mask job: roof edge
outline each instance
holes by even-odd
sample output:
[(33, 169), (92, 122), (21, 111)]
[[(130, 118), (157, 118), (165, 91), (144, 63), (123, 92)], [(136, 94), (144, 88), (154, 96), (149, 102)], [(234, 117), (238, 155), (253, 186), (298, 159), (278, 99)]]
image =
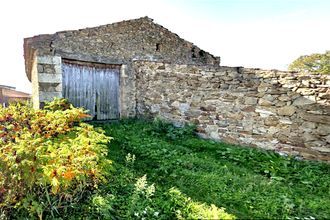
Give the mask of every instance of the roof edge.
[(101, 25), (93, 27), (89, 27), (73, 30), (58, 31), (52, 34), (48, 34), (36, 35), (32, 37), (24, 38), (24, 49), (25, 69), (26, 75), (30, 82), (32, 81), (32, 69), (35, 58), (38, 54), (38, 48), (44, 46), (49, 47), (50, 56), (52, 52), (51, 44), (53, 39), (62, 34), (80, 31), (85, 30), (103, 28), (101, 27), (116, 26), (128, 22), (136, 22), (141, 21), (145, 22), (146, 21), (152, 23), (152, 24), (162, 28), (174, 35), (183, 41), (187, 42), (193, 47), (197, 48), (197, 49), (205, 52), (215, 60), (216, 60), (220, 66), (220, 57), (203, 50), (193, 43), (186, 40), (182, 38), (177, 34), (171, 31), (165, 27), (157, 23), (151, 18), (147, 16), (143, 16), (145, 17), (141, 17), (134, 19), (124, 20), (104, 25)]

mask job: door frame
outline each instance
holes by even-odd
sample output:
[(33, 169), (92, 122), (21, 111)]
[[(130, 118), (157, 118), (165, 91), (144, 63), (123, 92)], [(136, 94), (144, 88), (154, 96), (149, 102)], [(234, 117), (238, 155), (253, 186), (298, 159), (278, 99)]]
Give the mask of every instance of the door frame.
[[(63, 58), (62, 59), (62, 65), (65, 64), (71, 64), (81, 66), (85, 66), (101, 68), (110, 69), (117, 69), (118, 71), (118, 95), (117, 99), (118, 113), (118, 119), (120, 119), (122, 115), (122, 107), (121, 109), (122, 103), (122, 94), (123, 90), (121, 80), (122, 82), (122, 75), (125, 75), (125, 66), (127, 65), (117, 64), (110, 64), (106, 63), (94, 62), (78, 60)], [(63, 85), (64, 72), (63, 70), (62, 73), (62, 83)], [(64, 98), (64, 91), (63, 87), (65, 86), (62, 86), (62, 95)], [(107, 120), (115, 120), (113, 119), (104, 119)], [(95, 112), (96, 116), (97, 118), (97, 112)]]

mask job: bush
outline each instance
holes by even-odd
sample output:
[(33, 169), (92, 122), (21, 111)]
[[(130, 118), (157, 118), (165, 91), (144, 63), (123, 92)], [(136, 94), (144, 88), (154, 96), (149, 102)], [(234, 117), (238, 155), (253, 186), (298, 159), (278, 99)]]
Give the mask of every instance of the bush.
[(75, 108), (64, 100), (58, 99), (46, 105), (44, 110), (34, 110), (27, 105), (17, 104), (11, 105), (7, 108), (0, 108), (0, 212), (10, 215), (14, 213), (24, 215), (28, 213), (32, 217), (47, 215), (56, 216), (61, 215), (87, 196), (91, 189), (95, 189), (100, 182), (104, 181), (110, 167), (111, 161), (107, 159), (107, 144), (110, 139), (99, 129), (95, 129), (90, 125), (80, 122), (81, 119), (89, 116), (81, 109)]
[(89, 207), (88, 217), (91, 219), (235, 219), (235, 216), (227, 213), (223, 208), (219, 208), (214, 205), (209, 205), (205, 203), (197, 202), (183, 194), (176, 188), (161, 187), (160, 185), (148, 182), (146, 174), (142, 176), (136, 172), (135, 167), (136, 158), (134, 154), (128, 153), (123, 161), (123, 155), (118, 156), (121, 158), (114, 164), (115, 169), (109, 180), (111, 184), (101, 187), (97, 194), (94, 195), (87, 206)]
[(175, 126), (171, 123), (162, 119), (158, 118), (156, 118), (153, 122), (153, 127), (151, 131), (151, 135), (161, 137), (166, 137), (167, 139), (172, 141), (179, 140), (186, 136), (190, 136), (190, 137), (194, 135), (194, 131), (196, 130), (196, 126), (193, 124), (186, 124), (185, 126), (181, 127), (177, 127)]
[(212, 203), (210, 207), (204, 203), (195, 202), (190, 198), (181, 193), (178, 189), (174, 188), (171, 188), (168, 193), (171, 199), (172, 205), (171, 205), (175, 210), (176, 214), (176, 218), (181, 219), (235, 219), (235, 216), (227, 213), (225, 212), (224, 208), (219, 208), (213, 204)]
[[(134, 212), (141, 213), (147, 208), (148, 216), (151, 212), (149, 208), (153, 208), (155, 212), (159, 213), (157, 219), (173, 219), (177, 217), (176, 210), (188, 214), (189, 207), (179, 205), (187, 202), (169, 202), (169, 196), (161, 196), (160, 194), (168, 193), (168, 189), (174, 187), (200, 204), (213, 204), (219, 207), (225, 207), (227, 212), (236, 215), (238, 219), (330, 219), (330, 167), (328, 163), (308, 161), (302, 161), (289, 157), (283, 157), (271, 151), (235, 146), (210, 140), (199, 139), (188, 134), (174, 140), (170, 139), (166, 136), (167, 130), (158, 124), (143, 120), (125, 121), (114, 124), (100, 124), (108, 134), (115, 138), (111, 143), (111, 151), (110, 158), (115, 161), (114, 166), (118, 168), (118, 163), (124, 165), (129, 164), (136, 178), (146, 174), (150, 183), (155, 183), (156, 190), (151, 202), (147, 205), (140, 206), (141, 202), (137, 203)], [(118, 181), (117, 175), (121, 178), (120, 187), (116, 187), (112, 183), (110, 189), (118, 188), (118, 190), (110, 193), (116, 196), (122, 194), (125, 199), (129, 198), (127, 192), (133, 191), (134, 187), (124, 187), (128, 178), (124, 176), (125, 169), (116, 171), (120, 175), (114, 174), (110, 176)], [(187, 215), (181, 214), (183, 218), (191, 219)], [(126, 161), (135, 161), (133, 166)], [(114, 206), (116, 210), (124, 205)], [(123, 219), (129, 219), (125, 215)], [(123, 160), (126, 154), (127, 159)], [(143, 202), (148, 201), (143, 198)]]

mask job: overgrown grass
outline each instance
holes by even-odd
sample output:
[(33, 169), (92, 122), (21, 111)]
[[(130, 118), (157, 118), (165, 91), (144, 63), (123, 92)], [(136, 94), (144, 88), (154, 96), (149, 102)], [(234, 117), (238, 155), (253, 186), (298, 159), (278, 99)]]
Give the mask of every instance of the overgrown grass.
[[(123, 180), (114, 179), (113, 184), (108, 183), (111, 194), (121, 195), (124, 201), (125, 195), (131, 186), (124, 181), (129, 177), (133, 179), (147, 174), (148, 181), (156, 184), (159, 195), (156, 204), (147, 207), (162, 207), (170, 204), (166, 203), (162, 204), (161, 199), (173, 186), (189, 197), (194, 201), (209, 204), (214, 204), (218, 207), (225, 207), (227, 212), (234, 214), (239, 218), (263, 218), (330, 219), (330, 165), (325, 163), (306, 161), (298, 161), (292, 158), (280, 156), (272, 152), (249, 148), (240, 147), (197, 138), (193, 134), (191, 128), (179, 129), (163, 122), (131, 121), (124, 121), (113, 124), (99, 124), (106, 130), (106, 134), (114, 138), (110, 148), (110, 159), (114, 162), (117, 172), (122, 172)], [(127, 154), (136, 155), (134, 165), (127, 169)], [(124, 209), (113, 204), (113, 213), (124, 213)], [(162, 213), (164, 218), (173, 216), (173, 213)], [(118, 185), (118, 189), (110, 188), (114, 184)], [(122, 181), (120, 188), (118, 181)]]

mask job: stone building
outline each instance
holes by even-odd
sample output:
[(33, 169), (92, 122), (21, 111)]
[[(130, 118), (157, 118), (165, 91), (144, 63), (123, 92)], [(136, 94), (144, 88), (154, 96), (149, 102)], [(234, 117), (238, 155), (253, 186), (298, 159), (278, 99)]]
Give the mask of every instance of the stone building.
[(23, 92), (17, 91), (15, 87), (3, 85), (0, 85), (0, 105), (6, 107), (4, 106), (8, 106), (8, 104), (12, 102), (23, 101), (23, 102), (26, 101), (30, 100), (30, 94), (25, 93)]
[(230, 67), (220, 66), (220, 58), (207, 53), (191, 43), (184, 40), (165, 28), (153, 22), (150, 18), (145, 17), (139, 19), (126, 21), (98, 27), (72, 31), (58, 32), (52, 35), (42, 35), (25, 39), (24, 46), (26, 73), (33, 86), (33, 104), (38, 109), (40, 104), (58, 97), (68, 98), (75, 106), (85, 107), (95, 119), (116, 119), (122, 117), (145, 116), (159, 116), (177, 124), (192, 123), (196, 124), (199, 135), (221, 141), (273, 150), (305, 158), (330, 161), (330, 75), (313, 75), (287, 71), (263, 70), (256, 68)]
[(214, 65), (219, 65), (220, 58), (216, 57), (179, 37), (165, 28), (155, 23), (149, 17), (143, 17), (138, 19), (125, 21), (97, 27), (71, 31), (58, 32), (51, 35), (41, 35), (24, 39), (24, 52), (26, 72), (28, 78), (32, 83), (33, 102), (35, 107), (39, 107), (39, 103), (51, 100), (55, 97), (66, 97), (77, 106), (82, 106), (88, 109), (93, 116), (99, 119), (111, 119), (121, 117), (135, 116), (135, 82), (132, 73), (132, 62), (137, 60), (158, 61), (181, 64)]

